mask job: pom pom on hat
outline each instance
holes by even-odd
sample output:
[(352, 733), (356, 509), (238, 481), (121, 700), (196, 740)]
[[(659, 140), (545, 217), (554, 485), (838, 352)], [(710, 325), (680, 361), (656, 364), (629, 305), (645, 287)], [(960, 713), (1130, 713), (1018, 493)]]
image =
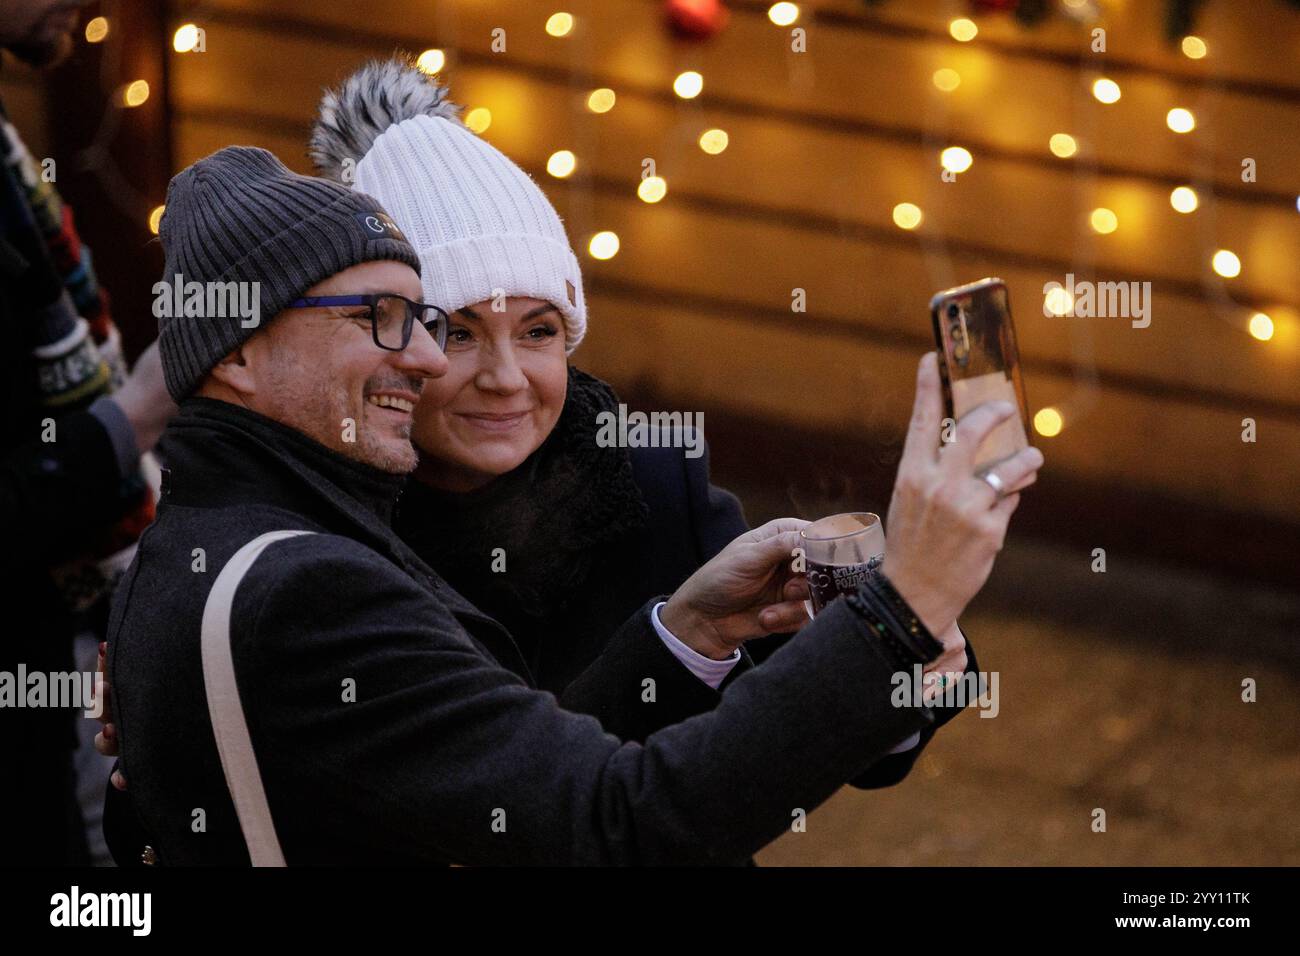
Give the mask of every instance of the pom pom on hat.
[(325, 91), (309, 143), (308, 154), (320, 175), (342, 182), (351, 183), (345, 172), (350, 161), (352, 169), (369, 152), (376, 139), (390, 127), (417, 116), (439, 117), (460, 125), (459, 107), (448, 100), (449, 89), (421, 71), (409, 57), (398, 56), (385, 60), (372, 60), (348, 77), (338, 89)]

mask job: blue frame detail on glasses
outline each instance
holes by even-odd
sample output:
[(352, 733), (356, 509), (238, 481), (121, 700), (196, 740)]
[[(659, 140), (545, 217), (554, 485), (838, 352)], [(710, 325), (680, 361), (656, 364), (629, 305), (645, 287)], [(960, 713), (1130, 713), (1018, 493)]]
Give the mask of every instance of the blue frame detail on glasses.
[[(449, 326), (449, 317), (445, 311), (435, 306), (415, 301), (396, 293), (369, 293), (360, 294), (302, 297), (291, 302), (284, 308), (312, 308), (330, 306), (369, 306), (373, 340), (379, 348), (390, 351), (403, 351), (409, 343), (415, 319), (419, 317), (420, 322), (435, 340), (440, 350), (445, 349)], [(379, 334), (377, 303), (384, 298), (400, 299), (407, 307), (406, 319), (402, 328), (402, 345), (396, 348), (384, 344), (380, 341)], [(423, 317), (430, 311), (434, 312), (434, 319), (430, 322)]]

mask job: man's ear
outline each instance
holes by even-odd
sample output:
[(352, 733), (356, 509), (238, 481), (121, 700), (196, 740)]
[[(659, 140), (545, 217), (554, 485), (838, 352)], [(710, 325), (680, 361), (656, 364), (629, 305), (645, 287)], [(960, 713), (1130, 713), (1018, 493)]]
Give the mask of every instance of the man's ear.
[(209, 374), (214, 382), (242, 396), (251, 396), (257, 392), (257, 378), (248, 359), (246, 352), (249, 343), (244, 343), (222, 358)]

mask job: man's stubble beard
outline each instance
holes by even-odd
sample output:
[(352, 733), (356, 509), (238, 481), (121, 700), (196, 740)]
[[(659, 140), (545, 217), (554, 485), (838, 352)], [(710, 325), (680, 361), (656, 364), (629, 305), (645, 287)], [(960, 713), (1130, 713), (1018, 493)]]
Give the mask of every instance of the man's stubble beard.
[(359, 460), (383, 471), (393, 474), (410, 474), (418, 463), (418, 456), (410, 440), (412, 427), (408, 424), (401, 429), (400, 434), (406, 440), (402, 449), (398, 449), (385, 443), (363, 428), (362, 422), (357, 422), (357, 441), (352, 447), (357, 448)]
[[(396, 449), (386, 443), (367, 427), (367, 403), (363, 400), (360, 409), (354, 413), (350, 407), (350, 392), (345, 387), (333, 387), (323, 380), (315, 387), (316, 397), (304, 411), (311, 416), (310, 421), (327, 422), (327, 428), (337, 421), (337, 429), (326, 432), (329, 440), (316, 439), (345, 457), (391, 474), (407, 474), (414, 470), (418, 461), (416, 453), (410, 442), (411, 425), (403, 428), (404, 448)], [(354, 442), (343, 441), (345, 417), (353, 419)]]

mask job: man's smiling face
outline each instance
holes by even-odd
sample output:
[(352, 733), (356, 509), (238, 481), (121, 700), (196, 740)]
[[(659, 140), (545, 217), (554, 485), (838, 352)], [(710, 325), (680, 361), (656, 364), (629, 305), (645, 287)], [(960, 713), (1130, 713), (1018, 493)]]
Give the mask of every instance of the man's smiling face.
[[(251, 409), (294, 428), (339, 453), (391, 473), (409, 473), (418, 462), (411, 441), (413, 411), (427, 379), (444, 375), (448, 363), (430, 333), (416, 321), (408, 346), (401, 352), (379, 349), (373, 338), (367, 305), (287, 309), (245, 343), (242, 350), (255, 386), (243, 403)], [(417, 273), (404, 263), (377, 260), (353, 266), (304, 291), (303, 297), (393, 292), (419, 302), (422, 291)]]

